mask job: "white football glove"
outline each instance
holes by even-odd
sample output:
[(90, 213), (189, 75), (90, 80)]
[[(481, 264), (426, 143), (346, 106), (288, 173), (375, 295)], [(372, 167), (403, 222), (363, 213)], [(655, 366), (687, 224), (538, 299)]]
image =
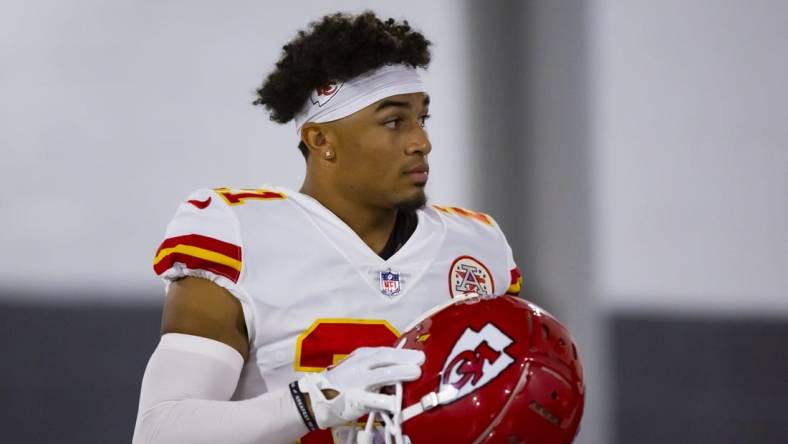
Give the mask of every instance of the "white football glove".
[[(324, 429), (338, 426), (357, 419), (373, 409), (393, 412), (395, 408), (396, 396), (379, 393), (381, 387), (404, 381), (411, 381), (419, 378), (421, 374), (420, 366), (424, 361), (425, 357), (422, 351), (388, 347), (358, 348), (337, 365), (319, 373), (309, 374), (297, 382), (301, 392), (309, 394), (312, 410), (318, 427)], [(325, 397), (322, 390), (331, 389), (340, 393), (330, 400)]]

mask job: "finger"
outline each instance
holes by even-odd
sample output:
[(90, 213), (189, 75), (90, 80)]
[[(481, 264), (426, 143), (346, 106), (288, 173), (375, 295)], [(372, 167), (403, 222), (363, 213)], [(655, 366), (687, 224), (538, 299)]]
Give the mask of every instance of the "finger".
[(369, 356), (377, 354), (376, 353), (377, 348), (373, 347), (359, 347), (351, 352), (350, 354), (340, 361), (334, 365), (333, 365), (328, 368), (333, 368), (342, 365), (345, 367), (349, 365), (358, 364), (363, 366)]
[(387, 385), (405, 381), (412, 381), (418, 379), (421, 375), (421, 369), (418, 365), (410, 364), (398, 364), (384, 367), (380, 367), (369, 371), (364, 374), (365, 386), (368, 387)]
[(363, 392), (358, 394), (359, 397), (358, 402), (364, 406), (365, 410), (369, 410), (373, 409), (380, 410), (384, 410), (392, 412), (396, 409), (396, 397), (391, 395), (387, 395), (367, 392)]
[(365, 357), (365, 361), (369, 368), (397, 364), (404, 364), (421, 365), (425, 359), (425, 354), (421, 350), (400, 349), (389, 347), (379, 347), (375, 349), (375, 353), (372, 353)]
[(363, 357), (371, 355), (373, 355), (376, 353), (377, 347), (359, 347), (352, 351), (348, 358), (352, 356), (355, 357)]
[(424, 363), (426, 357), (424, 352), (420, 350), (404, 349), (393, 349), (396, 353), (399, 358), (398, 362), (403, 363), (420, 365)]

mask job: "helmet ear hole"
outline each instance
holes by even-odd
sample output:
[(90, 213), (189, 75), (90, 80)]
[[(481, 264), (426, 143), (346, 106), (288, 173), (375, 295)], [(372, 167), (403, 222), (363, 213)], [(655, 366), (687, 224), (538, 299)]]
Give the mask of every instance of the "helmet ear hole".
[(551, 396), (550, 394), (551, 398), (551, 399), (556, 400), (558, 399), (558, 393), (556, 391), (552, 391)]
[(543, 337), (545, 341), (549, 341), (550, 337), (550, 330), (548, 326), (543, 324), (542, 325), (542, 331)]

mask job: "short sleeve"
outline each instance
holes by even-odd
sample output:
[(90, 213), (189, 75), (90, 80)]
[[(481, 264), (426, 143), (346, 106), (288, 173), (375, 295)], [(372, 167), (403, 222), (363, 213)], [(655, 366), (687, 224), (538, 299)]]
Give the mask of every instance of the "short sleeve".
[(237, 216), (224, 199), (212, 189), (201, 189), (191, 194), (181, 203), (167, 228), (165, 237), (156, 252), (153, 263), (154, 272), (168, 285), (174, 281), (187, 276), (207, 279), (226, 289), (240, 301), (250, 339), (254, 333), (254, 306), (248, 293), (242, 285), (243, 265), (243, 245), (240, 226)]
[(238, 221), (233, 212), (224, 201), (211, 190), (204, 189), (192, 193), (179, 207), (174, 217), (167, 227), (165, 238), (159, 247), (154, 258), (153, 267), (157, 275), (168, 282), (187, 276), (197, 276), (209, 279), (231, 290), (238, 285), (243, 263), (242, 246)]

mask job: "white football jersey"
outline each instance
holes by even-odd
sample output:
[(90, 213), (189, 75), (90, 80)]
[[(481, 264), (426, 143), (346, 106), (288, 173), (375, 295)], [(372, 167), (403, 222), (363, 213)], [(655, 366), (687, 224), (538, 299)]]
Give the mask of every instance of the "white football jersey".
[(286, 385), (300, 377), (300, 372), (319, 371), (336, 362), (360, 346), (391, 346), (405, 327), (424, 312), (458, 294), (469, 292), (494, 295), (519, 292), (520, 274), (514, 263), (511, 250), (502, 232), (490, 216), (456, 207), (429, 206), (417, 211), (418, 225), (406, 243), (386, 261), (378, 256), (343, 221), (312, 197), (276, 186), (263, 189), (207, 189), (195, 191), (179, 208), (154, 259), (154, 269), (167, 283), (188, 275), (206, 278), (225, 288), (241, 302), (249, 337), (250, 354), (233, 399), (246, 399)]

